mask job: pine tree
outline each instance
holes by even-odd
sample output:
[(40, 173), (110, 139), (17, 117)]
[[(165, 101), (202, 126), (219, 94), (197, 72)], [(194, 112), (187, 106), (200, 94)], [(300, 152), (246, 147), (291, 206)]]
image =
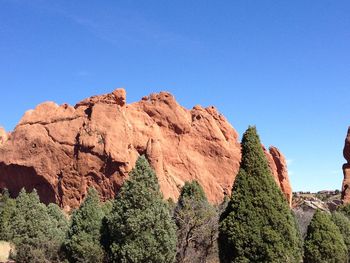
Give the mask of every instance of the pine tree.
[(208, 202), (204, 191), (197, 181), (193, 181), (191, 182), (186, 182), (182, 189), (174, 214), (175, 222), (178, 228), (177, 231), (177, 235), (178, 239), (176, 261), (179, 262), (205, 262), (208, 255), (211, 251), (216, 243), (218, 222), (217, 212), (213, 206)]
[(350, 221), (346, 216), (341, 213), (337, 212), (333, 212), (332, 215), (332, 220), (339, 229), (342, 236), (344, 240), (345, 245), (347, 246), (348, 256), (349, 258), (350, 254)]
[(108, 222), (110, 244), (109, 249), (112, 262), (135, 263), (172, 263), (175, 257), (176, 245), (176, 227), (171, 218), (168, 206), (161, 195), (156, 175), (149, 165), (145, 157), (141, 156), (137, 161), (135, 167), (129, 175), (129, 179), (124, 183), (114, 201), (113, 208), (109, 217)]
[(284, 197), (274, 180), (271, 173), (258, 136), (255, 127), (249, 127), (242, 137), (242, 158), (239, 171), (233, 186), (231, 199), (220, 219), (219, 242), (220, 256), (221, 262), (279, 262), (283, 263), (296, 262), (300, 263), (301, 253), (301, 241), (299, 237), (294, 218)]
[(343, 263), (347, 262), (347, 249), (342, 236), (339, 229), (332, 221), (330, 216), (326, 212), (322, 212), (319, 210), (317, 210), (314, 215), (308, 227), (307, 235), (305, 239), (304, 246), (304, 262), (313, 263)]
[(104, 257), (104, 251), (100, 243), (101, 239), (101, 232), (102, 222), (104, 215), (100, 202), (98, 194), (96, 190), (92, 188), (89, 188), (87, 196), (79, 208), (72, 213), (71, 225), (68, 231), (67, 238), (64, 244), (64, 250), (69, 262), (91, 263), (102, 262)]

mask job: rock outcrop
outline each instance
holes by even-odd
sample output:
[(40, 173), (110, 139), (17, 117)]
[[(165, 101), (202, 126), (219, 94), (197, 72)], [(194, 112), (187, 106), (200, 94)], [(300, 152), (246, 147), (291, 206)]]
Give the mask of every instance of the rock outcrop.
[(8, 134), (6, 132), (4, 128), (0, 127), (0, 146), (6, 142), (8, 138)]
[(342, 187), (342, 200), (344, 204), (346, 204), (350, 203), (350, 126), (348, 129), (347, 135), (345, 140), (345, 144), (343, 150), (343, 155), (347, 162), (343, 166), (343, 173), (344, 177)]
[[(15, 196), (23, 186), (28, 190), (36, 188), (43, 202), (55, 202), (68, 209), (78, 206), (84, 197), (89, 186), (95, 187), (104, 199), (112, 198), (123, 183), (139, 155), (146, 155), (157, 174), (162, 192), (165, 198), (177, 198), (181, 187), (185, 181), (198, 180), (203, 187), (210, 201), (216, 203), (220, 202), (226, 194), (230, 194), (232, 184), (239, 169), (240, 155), (240, 146), (237, 132), (215, 108), (196, 106), (190, 110), (181, 107), (170, 93), (162, 92), (144, 97), (139, 102), (126, 104), (126, 90), (118, 89), (109, 94), (91, 97), (78, 103), (73, 107), (67, 104), (59, 105), (52, 102), (46, 102), (39, 105), (34, 109), (26, 112), (14, 130), (0, 145), (0, 188), (8, 188)], [(276, 148), (272, 147), (269, 154), (272, 159), (271, 166), (276, 180), (289, 201), (291, 194), (284, 158)]]
[(291, 206), (292, 202), (292, 191), (291, 186), (289, 180), (287, 165), (284, 155), (280, 152), (278, 148), (271, 146), (268, 151), (263, 147), (266, 156), (271, 170), (274, 178), (277, 184), (281, 189), (285, 196), (290, 206)]

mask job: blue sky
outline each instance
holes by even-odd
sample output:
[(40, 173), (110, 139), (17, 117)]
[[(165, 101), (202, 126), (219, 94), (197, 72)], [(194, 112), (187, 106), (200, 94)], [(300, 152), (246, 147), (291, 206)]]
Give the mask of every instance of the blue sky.
[(265, 0), (205, 1), (172, 1), (168, 0), (126, 1), (88, 1), (18, 0), (0, 0), (0, 125), (11, 131), (25, 111), (44, 101), (50, 100), (60, 103), (66, 102), (72, 104), (88, 96), (109, 92), (118, 87), (125, 87), (127, 91), (127, 102), (133, 102), (150, 93), (165, 90), (172, 92), (182, 105), (189, 108), (197, 104), (205, 106), (214, 105), (222, 112), (241, 135), (248, 125), (256, 125), (263, 143), (279, 147), (289, 161), (290, 178), (294, 190), (309, 190), (336, 189), (341, 187), (342, 175), (341, 167), (344, 162), (342, 150), (347, 128), (350, 124), (349, 109), (350, 85), (350, 2), (346, 0), (280, 1)]

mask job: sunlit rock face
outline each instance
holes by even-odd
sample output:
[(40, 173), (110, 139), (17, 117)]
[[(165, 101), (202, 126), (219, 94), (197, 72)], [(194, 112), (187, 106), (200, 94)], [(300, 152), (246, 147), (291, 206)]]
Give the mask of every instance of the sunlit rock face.
[[(24, 187), (28, 190), (37, 189), (41, 199), (45, 203), (54, 202), (67, 209), (75, 208), (80, 204), (91, 185), (98, 190), (103, 200), (113, 198), (125, 180), (140, 155), (145, 155), (156, 172), (164, 198), (176, 199), (185, 181), (197, 180), (203, 187), (211, 203), (220, 203), (226, 194), (230, 194), (233, 182), (238, 172), (241, 155), (237, 132), (215, 108), (196, 106), (190, 111), (179, 105), (170, 93), (162, 92), (143, 97), (139, 102), (127, 104), (125, 89), (117, 89), (111, 93), (88, 98), (78, 103), (74, 107), (66, 104), (58, 105), (52, 102), (45, 102), (26, 112), (14, 130), (10, 135), (0, 130), (0, 188), (8, 188), (14, 196)], [(271, 169), (276, 181), (290, 202), (291, 192), (284, 157), (276, 148), (272, 147), (268, 155)]]

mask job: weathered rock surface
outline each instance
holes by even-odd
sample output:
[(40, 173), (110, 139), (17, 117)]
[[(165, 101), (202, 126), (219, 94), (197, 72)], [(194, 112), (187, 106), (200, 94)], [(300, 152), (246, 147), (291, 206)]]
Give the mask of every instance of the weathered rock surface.
[[(104, 199), (112, 198), (121, 186), (139, 155), (145, 154), (156, 171), (164, 197), (177, 199), (180, 188), (187, 180), (198, 180), (203, 187), (210, 201), (216, 203), (221, 201), (225, 194), (230, 194), (232, 184), (239, 169), (240, 155), (240, 146), (237, 132), (214, 107), (205, 108), (197, 106), (190, 110), (181, 107), (170, 93), (164, 92), (144, 97), (138, 102), (126, 105), (126, 92), (122, 89), (118, 89), (109, 94), (91, 97), (80, 102), (73, 107), (66, 104), (60, 106), (52, 102), (46, 102), (39, 105), (33, 110), (27, 111), (9, 137), (0, 142), (0, 188), (8, 188), (15, 196), (23, 186), (29, 190), (36, 188), (43, 202), (55, 202), (67, 209), (78, 206), (84, 197), (89, 186), (95, 187)], [(285, 193), (287, 199), (290, 200), (291, 192), (284, 158), (276, 148), (272, 147), (270, 151), (270, 165), (277, 183)], [(0, 130), (0, 141), (2, 136)]]
[(350, 126), (348, 129), (347, 135), (345, 140), (345, 144), (343, 150), (343, 155), (347, 162), (343, 166), (343, 173), (344, 177), (342, 185), (342, 200), (344, 204), (346, 204), (350, 203)]
[(290, 206), (291, 206), (292, 202), (292, 189), (289, 180), (287, 165), (284, 155), (280, 152), (278, 148), (271, 146), (268, 151), (263, 147), (266, 156), (271, 170), (276, 183), (280, 187), (286, 198)]
[(4, 128), (0, 127), (0, 146), (6, 142), (8, 138), (8, 134), (6, 132)]

